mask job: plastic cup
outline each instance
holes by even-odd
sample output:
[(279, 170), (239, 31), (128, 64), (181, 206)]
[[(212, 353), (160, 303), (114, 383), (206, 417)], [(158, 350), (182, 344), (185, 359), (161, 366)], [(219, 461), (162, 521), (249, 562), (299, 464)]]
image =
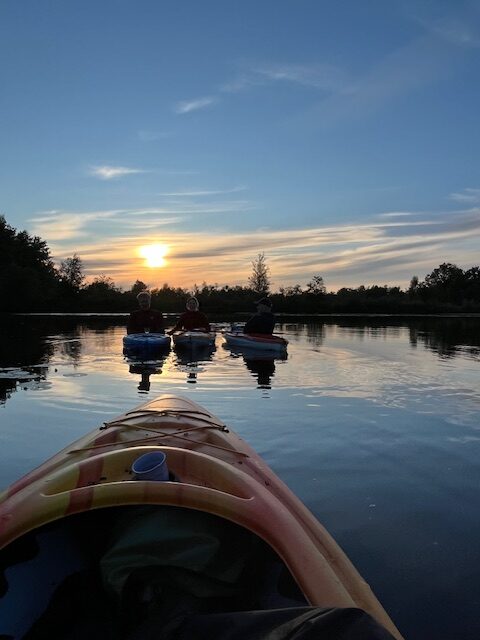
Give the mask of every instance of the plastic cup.
[(161, 451), (154, 451), (141, 456), (134, 461), (132, 465), (132, 470), (135, 480), (160, 481), (169, 481), (169, 473), (166, 461), (166, 454)]

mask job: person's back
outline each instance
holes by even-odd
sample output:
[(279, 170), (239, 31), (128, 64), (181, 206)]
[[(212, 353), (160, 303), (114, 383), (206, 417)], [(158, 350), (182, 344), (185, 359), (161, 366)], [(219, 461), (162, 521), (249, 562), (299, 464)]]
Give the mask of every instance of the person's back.
[(203, 312), (199, 311), (199, 305), (196, 298), (193, 297), (188, 299), (186, 305), (187, 310), (181, 316), (171, 331), (172, 334), (175, 331), (188, 331), (201, 330), (206, 332), (210, 332), (210, 325), (207, 317)]
[(257, 313), (250, 318), (246, 323), (244, 327), (244, 333), (251, 334), (272, 335), (275, 323), (275, 317), (271, 310), (272, 304), (268, 298), (263, 298), (256, 303), (257, 307)]
[(163, 317), (162, 313), (151, 308), (151, 294), (147, 291), (141, 291), (137, 296), (140, 309), (131, 312), (127, 325), (127, 334), (142, 333), (146, 332), (157, 333), (164, 333)]

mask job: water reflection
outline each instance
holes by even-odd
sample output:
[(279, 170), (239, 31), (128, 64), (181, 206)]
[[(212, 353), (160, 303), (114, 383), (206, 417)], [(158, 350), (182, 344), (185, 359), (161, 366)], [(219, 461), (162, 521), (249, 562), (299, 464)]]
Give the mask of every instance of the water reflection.
[(275, 357), (265, 358), (248, 358), (244, 356), (244, 361), (247, 368), (257, 380), (257, 388), (270, 389), (271, 387), (271, 379), (274, 375), (275, 371)]
[[(332, 532), (368, 580), (409, 638), (477, 638), (479, 582), (471, 568), (478, 566), (480, 530), (479, 480), (480, 340), (479, 318), (346, 317), (288, 321), (280, 326), (290, 344), (287, 362), (278, 356), (219, 348), (215, 352), (195, 354), (175, 349), (163, 358), (145, 361), (125, 360), (122, 355), (123, 319), (57, 318), (16, 318), (0, 325), (0, 426), (3, 450), (0, 483), (3, 487), (101, 422), (139, 404), (138, 393), (189, 394), (227, 422), (254, 446)], [(433, 618), (447, 631), (422, 633)], [(422, 609), (427, 601), (436, 615), (426, 620)], [(27, 397), (28, 389), (42, 389)], [(454, 606), (446, 606), (454, 594)], [(399, 578), (392, 582), (392, 572)]]
[[(305, 385), (305, 376), (324, 393), (335, 388), (337, 393), (382, 397), (382, 390), (386, 389), (389, 399), (394, 394), (397, 403), (402, 384), (406, 394), (417, 397), (417, 390), (424, 387), (411, 367), (412, 362), (383, 368), (381, 362), (402, 360), (405, 347), (416, 357), (423, 371), (430, 361), (421, 359), (421, 348), (435, 355), (447, 367), (457, 358), (480, 361), (479, 317), (407, 317), (389, 316), (312, 318), (309, 322), (289, 321), (276, 324), (276, 331), (285, 334), (290, 343), (292, 354), (296, 352), (295, 368), (290, 367), (281, 383)], [(0, 404), (4, 404), (17, 391), (24, 389), (40, 389), (55, 377), (53, 367), (73, 366), (77, 374), (60, 369), (62, 377), (88, 375), (77, 370), (102, 373), (106, 366), (112, 375), (125, 376), (125, 360), (121, 357), (122, 349), (121, 341), (125, 331), (123, 317), (27, 316), (0, 316), (0, 334), (8, 338), (0, 341)], [(148, 392), (152, 378), (163, 370), (163, 378), (167, 384), (176, 384), (175, 369), (190, 385), (199, 383), (208, 363), (215, 363), (204, 378), (219, 384), (232, 369), (223, 369), (230, 359), (213, 348), (175, 346), (174, 350), (160, 353), (135, 353), (131, 374), (140, 375), (140, 391)], [(278, 355), (248, 352), (239, 349), (231, 353), (231, 365), (237, 357), (256, 381), (258, 388), (269, 389), (278, 382), (275, 378)], [(468, 371), (459, 363), (463, 384), (467, 384)], [(162, 362), (141, 372), (139, 367), (152, 361)], [(328, 375), (324, 370), (328, 360)], [(402, 406), (407, 398), (400, 398)], [(162, 363), (167, 358), (167, 369)]]
[(175, 367), (186, 374), (186, 381), (190, 384), (196, 384), (199, 376), (205, 369), (204, 364), (212, 362), (216, 347), (215, 345), (175, 345)]
[(444, 318), (431, 318), (420, 320), (409, 326), (409, 333), (410, 343), (414, 348), (419, 342), (424, 344), (428, 349), (436, 353), (443, 358), (453, 358), (461, 352), (475, 358), (480, 357), (480, 337), (479, 324), (480, 318), (470, 317), (466, 318), (448, 318), (446, 322)]
[(275, 374), (276, 366), (275, 361), (286, 361), (288, 357), (287, 351), (283, 351), (279, 353), (273, 353), (272, 351), (253, 349), (246, 347), (234, 347), (224, 344), (223, 348), (229, 351), (232, 358), (237, 359), (243, 358), (243, 361), (246, 367), (257, 382), (257, 388), (262, 389), (271, 389), (271, 381)]
[(148, 343), (131, 346), (123, 346), (123, 353), (125, 357), (135, 360), (133, 361), (143, 362), (152, 360), (163, 359), (167, 356), (170, 351), (170, 345), (157, 345)]
[(48, 367), (43, 365), (34, 365), (34, 366), (19, 368), (8, 367), (4, 368), (0, 368), (0, 404), (4, 404), (18, 388), (20, 387), (25, 390), (30, 389), (46, 388), (49, 384), (45, 382), (47, 377)]
[(137, 363), (129, 365), (129, 372), (132, 374), (140, 374), (140, 380), (137, 387), (139, 392), (148, 393), (151, 386), (150, 377), (153, 375), (160, 375), (162, 372), (162, 368), (163, 362), (157, 362), (155, 363)]
[(24, 318), (12, 316), (1, 317), (0, 324), (0, 334), (2, 338), (0, 342), (0, 404), (4, 404), (18, 388), (20, 384), (31, 388), (45, 379), (48, 371), (48, 363), (54, 351), (53, 347), (45, 341), (43, 327), (33, 326)]

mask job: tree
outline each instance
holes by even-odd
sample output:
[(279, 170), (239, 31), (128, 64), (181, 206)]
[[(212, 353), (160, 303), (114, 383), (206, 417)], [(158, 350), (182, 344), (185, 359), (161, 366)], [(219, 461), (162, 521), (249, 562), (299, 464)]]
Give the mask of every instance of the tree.
[(311, 281), (307, 285), (307, 293), (318, 295), (326, 295), (326, 287), (324, 283), (323, 277), (318, 275), (314, 275)]
[(444, 302), (459, 303), (462, 301), (467, 283), (464, 271), (455, 264), (447, 263), (443, 263), (426, 276), (425, 281), (425, 286), (429, 294), (438, 300)]
[(148, 285), (147, 285), (143, 282), (137, 279), (131, 288), (131, 293), (135, 295), (136, 295), (142, 291), (146, 290), (148, 289)]
[(419, 281), (418, 276), (414, 275), (411, 280), (410, 283), (408, 290), (408, 293), (410, 297), (414, 297), (418, 292), (419, 286)]
[(86, 290), (102, 292), (104, 293), (113, 291), (118, 292), (119, 290), (116, 286), (112, 278), (104, 274), (95, 277), (90, 285), (87, 285)]
[[(12, 227), (8, 225), (4, 216), (0, 216), (0, 300), (3, 311), (44, 310), (56, 295), (58, 284), (58, 277), (46, 243), (36, 236), (31, 236), (25, 231), (18, 232)], [(21, 290), (21, 297), (17, 294)]]
[(466, 286), (466, 293), (468, 298), (476, 302), (480, 302), (480, 267), (474, 266), (469, 269), (465, 272)]
[(301, 285), (297, 283), (298, 284), (292, 285), (294, 286), (281, 287), (279, 288), (279, 292), (282, 296), (287, 297), (298, 296), (302, 294), (302, 289)]
[(252, 261), (252, 275), (247, 279), (252, 290), (261, 295), (266, 295), (269, 293), (271, 282), (269, 275), (269, 268), (266, 262), (265, 254), (263, 252), (258, 254), (257, 258)]
[(82, 261), (78, 255), (74, 254), (72, 257), (62, 261), (59, 269), (59, 273), (61, 281), (70, 286), (73, 290), (78, 291), (81, 287), (85, 277), (83, 273), (83, 266)]

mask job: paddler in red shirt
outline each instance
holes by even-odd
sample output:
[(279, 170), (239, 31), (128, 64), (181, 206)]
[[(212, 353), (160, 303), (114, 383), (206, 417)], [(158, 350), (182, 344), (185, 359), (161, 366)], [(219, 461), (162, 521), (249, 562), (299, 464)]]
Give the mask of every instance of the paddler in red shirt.
[(194, 297), (187, 299), (186, 306), (187, 311), (182, 314), (173, 328), (167, 333), (171, 334), (176, 331), (192, 331), (196, 330), (199, 331), (210, 332), (210, 325), (206, 315), (202, 312), (199, 311), (199, 305), (198, 300)]

